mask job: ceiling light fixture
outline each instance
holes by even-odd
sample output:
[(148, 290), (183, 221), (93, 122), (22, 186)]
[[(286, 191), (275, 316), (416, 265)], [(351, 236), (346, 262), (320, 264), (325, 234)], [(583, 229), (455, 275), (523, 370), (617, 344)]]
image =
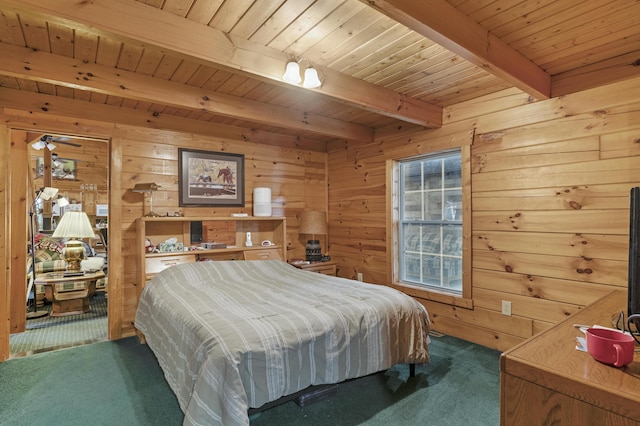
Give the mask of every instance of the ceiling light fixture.
[(34, 149), (39, 150), (40, 150), (46, 147), (49, 151), (53, 151), (56, 147), (57, 146), (52, 143), (51, 144), (52, 138), (53, 137), (46, 135), (39, 140), (35, 142), (31, 145)]
[[(285, 72), (282, 78), (285, 82), (292, 84), (298, 84), (303, 81), (302, 86), (305, 88), (311, 89), (320, 87), (322, 83), (318, 75), (317, 71), (307, 59), (303, 58), (298, 61), (294, 60), (289, 61), (286, 66)], [(304, 73), (304, 82), (301, 77), (300, 72), (300, 62), (305, 61), (309, 64)]]
[(303, 86), (305, 88), (310, 88), (308, 89), (316, 88), (320, 87), (322, 83), (321, 83), (316, 69), (310, 66), (305, 71)]
[(300, 83), (301, 79), (300, 74), (300, 68), (298, 63), (294, 61), (289, 61), (291, 62), (287, 63), (285, 72), (282, 78), (286, 82), (292, 84), (296, 84)]

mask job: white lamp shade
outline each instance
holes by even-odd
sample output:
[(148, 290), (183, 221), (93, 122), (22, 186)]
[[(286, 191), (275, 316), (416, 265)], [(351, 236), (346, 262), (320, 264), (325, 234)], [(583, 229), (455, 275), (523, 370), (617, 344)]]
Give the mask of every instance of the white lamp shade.
[(294, 61), (290, 61), (292, 62), (287, 63), (285, 72), (283, 76), (283, 81), (293, 84), (297, 84), (301, 81), (299, 64)]
[(63, 198), (59, 198), (53, 202), (60, 208), (65, 207), (70, 204), (67, 198), (61, 197)]
[(85, 212), (81, 212), (67, 211), (62, 217), (52, 236), (55, 238), (95, 238), (95, 233), (91, 224)]
[(317, 69), (310, 67), (305, 70), (305, 73), (303, 87), (306, 88), (316, 88), (321, 86), (321, 82), (318, 76)]
[(43, 200), (49, 200), (55, 196), (58, 192), (58, 188), (48, 187), (44, 187), (43, 189), (42, 187), (40, 194), (40, 198)]
[(43, 140), (39, 140), (33, 143), (32, 142), (32, 147), (37, 150), (39, 150), (43, 149), (46, 145), (46, 144)]

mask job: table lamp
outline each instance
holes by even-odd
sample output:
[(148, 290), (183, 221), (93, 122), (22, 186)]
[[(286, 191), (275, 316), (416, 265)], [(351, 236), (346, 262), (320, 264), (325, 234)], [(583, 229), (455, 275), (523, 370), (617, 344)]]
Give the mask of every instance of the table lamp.
[(137, 183), (132, 190), (132, 192), (141, 193), (149, 193), (150, 206), (150, 210), (144, 217), (159, 217), (160, 215), (153, 212), (153, 192), (159, 189), (161, 187), (154, 183)]
[(315, 234), (327, 235), (327, 231), (326, 216), (325, 212), (313, 211), (305, 211), (301, 213), (299, 233), (302, 234), (308, 234), (312, 235), (312, 239), (307, 241), (306, 250), (306, 261), (321, 261), (322, 257), (322, 249), (319, 240), (315, 240)]
[(80, 272), (80, 268), (81, 262), (84, 258), (84, 244), (78, 239), (87, 238), (95, 238), (95, 232), (85, 212), (66, 211), (62, 217), (52, 236), (55, 238), (69, 238), (65, 244), (64, 254), (66, 263), (66, 270), (69, 272)]

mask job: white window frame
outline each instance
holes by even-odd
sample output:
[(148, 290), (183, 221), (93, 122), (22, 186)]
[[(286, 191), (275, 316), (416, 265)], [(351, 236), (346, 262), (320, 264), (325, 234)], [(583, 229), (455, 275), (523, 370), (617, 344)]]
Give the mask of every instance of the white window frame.
[[(398, 192), (400, 188), (399, 175), (400, 162), (411, 158), (392, 159), (387, 161), (387, 192), (388, 208), (387, 235), (391, 237), (387, 241), (387, 253), (390, 266), (388, 280), (392, 286), (415, 297), (472, 309), (473, 307), (471, 280), (471, 181), (470, 158), (470, 145), (460, 146), (462, 173), (462, 235), (463, 239), (462, 258), (462, 293), (456, 293), (445, 291), (432, 287), (428, 287), (408, 283), (400, 281), (400, 246), (401, 242), (400, 233), (400, 198)], [(426, 153), (419, 156), (429, 155)]]

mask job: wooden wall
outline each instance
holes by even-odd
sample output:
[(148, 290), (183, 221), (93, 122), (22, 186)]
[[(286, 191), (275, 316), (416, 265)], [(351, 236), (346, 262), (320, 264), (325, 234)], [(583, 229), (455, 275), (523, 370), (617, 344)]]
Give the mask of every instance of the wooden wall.
[[(145, 208), (143, 213), (143, 195), (129, 191), (138, 182), (154, 182), (161, 188), (153, 193), (153, 211), (161, 215), (179, 213), (188, 216), (205, 216), (224, 217), (234, 213), (247, 213), (252, 216), (253, 187), (270, 187), (272, 191), (272, 216), (285, 216), (287, 220), (287, 257), (304, 257), (304, 239), (298, 235), (298, 218), (305, 209), (327, 211), (326, 153), (302, 150), (263, 144), (230, 141), (226, 139), (166, 131), (157, 131), (126, 126), (119, 126), (114, 142), (122, 151), (122, 171), (119, 177), (122, 189), (115, 195), (121, 203), (122, 221), (121, 225), (123, 244), (124, 268), (123, 331), (126, 335), (133, 331), (132, 323), (137, 305), (136, 273), (135, 258), (135, 220), (149, 211), (148, 199), (144, 199)], [(179, 207), (178, 180), (178, 147), (210, 151), (243, 154), (245, 163), (245, 207)]]
[[(339, 264), (339, 275), (353, 278), (361, 271), (366, 282), (388, 283), (389, 254), (386, 247), (387, 197), (385, 161), (440, 149), (472, 143), (472, 265), (471, 272), (473, 310), (421, 299), (430, 312), (436, 330), (498, 349), (504, 350), (560, 321), (614, 288), (627, 288), (629, 190), (640, 183), (640, 78), (560, 98), (535, 102), (517, 91), (511, 90), (447, 108), (445, 125), (440, 129), (407, 136), (391, 137), (384, 135), (373, 145), (334, 144), (329, 155), (329, 182), (331, 255)], [(501, 315), (502, 300), (512, 301), (512, 316)]]
[[(338, 142), (331, 144), (329, 154), (295, 146), (291, 140), (266, 137), (266, 143), (246, 142), (243, 132), (231, 131), (210, 137), (209, 126), (186, 120), (177, 124), (183, 131), (146, 129), (144, 117), (103, 108), (97, 113), (64, 100), (58, 114), (4, 108), (0, 144), (5, 155), (0, 170), (1, 191), (8, 206), (25, 200), (12, 200), (8, 188), (18, 177), (9, 172), (11, 127), (110, 138), (110, 307), (110, 337), (117, 338), (131, 333), (135, 309), (134, 220), (143, 214), (142, 197), (130, 191), (136, 182), (157, 182), (162, 188), (154, 194), (154, 210), (160, 213), (182, 210), (185, 215), (228, 215), (232, 210), (251, 213), (252, 189), (255, 185), (272, 187), (274, 214), (287, 216), (289, 257), (303, 257), (305, 239), (297, 235), (297, 218), (303, 209), (329, 210), (330, 255), (339, 262), (339, 275), (355, 278), (360, 271), (368, 282), (387, 283), (389, 260), (386, 237), (388, 196), (385, 161), (457, 146), (472, 145), (472, 201), (473, 259), (471, 271), (473, 287), (473, 310), (424, 300), (437, 330), (503, 350), (576, 311), (612, 287), (625, 287), (629, 188), (640, 184), (640, 159), (637, 152), (640, 135), (640, 78), (560, 98), (536, 102), (514, 89), (446, 108), (445, 125), (440, 129), (407, 135), (402, 128), (380, 129), (376, 142), (367, 145)], [(245, 154), (246, 166), (245, 209), (179, 208), (177, 200), (177, 147)], [(3, 208), (5, 231), (0, 264), (9, 267), (12, 213)], [(7, 303), (0, 300), (0, 359), (8, 354)], [(500, 315), (501, 300), (513, 302), (513, 316)], [(10, 294), (10, 270), (0, 285), (0, 294)], [(121, 124), (129, 118), (139, 125)]]
[[(24, 131), (11, 129), (27, 128), (33, 131), (90, 136), (108, 140), (109, 190), (109, 338), (116, 339), (134, 334), (133, 325), (137, 303), (134, 220), (148, 212), (148, 200), (143, 200), (143, 195), (130, 191), (137, 182), (154, 182), (162, 187), (154, 193), (154, 211), (161, 214), (180, 212), (186, 216), (228, 216), (233, 212), (245, 212), (252, 215), (252, 188), (268, 186), (272, 189), (272, 211), (274, 216), (285, 216), (287, 220), (287, 257), (304, 257), (305, 238), (298, 235), (298, 218), (304, 209), (327, 211), (326, 153), (319, 150), (321, 144), (301, 143), (310, 148), (296, 147), (290, 137), (283, 137), (281, 143), (271, 134), (249, 131), (244, 134), (222, 125), (220, 136), (208, 136), (216, 130), (215, 124), (201, 127), (194, 121), (194, 128), (208, 135), (179, 131), (159, 130), (105, 121), (93, 121), (80, 106), (65, 115), (3, 108), (0, 112), (4, 124), (0, 126), (0, 147), (6, 154), (0, 164), (0, 193), (7, 205), (15, 206), (16, 215), (10, 216), (7, 209), (2, 209), (4, 229), (0, 254), (0, 265), (5, 265), (5, 280), (0, 281), (0, 294), (9, 295), (0, 301), (0, 361), (8, 358), (10, 325), (10, 318), (26, 311), (23, 303), (11, 303), (11, 292), (25, 292), (24, 270), (19, 278), (12, 273), (9, 263), (26, 264), (26, 239), (24, 231), (12, 251), (11, 241), (14, 228), (26, 231), (27, 215), (25, 204), (28, 167), (10, 167), (12, 159), (20, 159), (20, 164), (26, 164), (26, 136), (18, 143), (11, 143), (12, 134), (24, 135)], [(245, 208), (220, 207), (216, 208), (195, 207), (181, 208), (178, 204), (178, 147), (243, 154), (245, 158)], [(9, 191), (13, 182), (22, 182), (24, 190), (19, 194)], [(188, 126), (192, 119), (179, 123), (178, 128)], [(246, 139), (263, 140), (263, 143), (246, 141)], [(103, 112), (100, 116), (114, 117)], [(64, 188), (70, 192), (73, 188)]]

